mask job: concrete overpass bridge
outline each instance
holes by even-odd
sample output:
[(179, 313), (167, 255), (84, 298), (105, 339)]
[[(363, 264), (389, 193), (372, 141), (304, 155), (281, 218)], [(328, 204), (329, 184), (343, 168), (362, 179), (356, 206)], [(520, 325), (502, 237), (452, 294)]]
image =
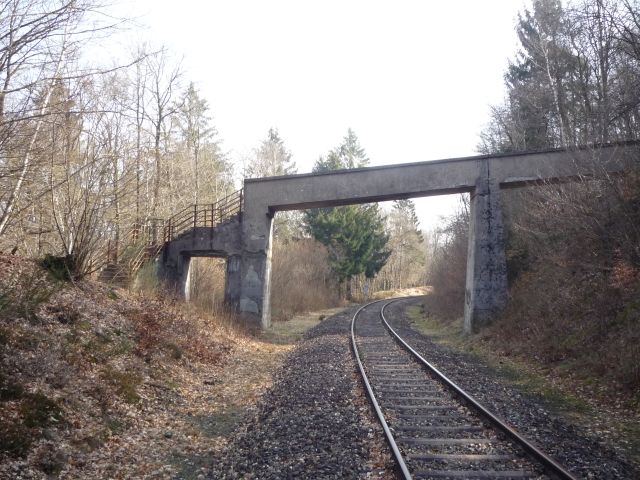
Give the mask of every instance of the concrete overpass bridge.
[(506, 263), (500, 193), (502, 189), (552, 182), (576, 181), (611, 174), (617, 174), (640, 165), (640, 142), (631, 142), (582, 148), (468, 157), (318, 173), (245, 180), (237, 212), (216, 223), (212, 220), (210, 226), (198, 222), (198, 206), (192, 207), (193, 215), (182, 221), (181, 232), (166, 239), (160, 263), (160, 275), (188, 297), (190, 258), (201, 256), (214, 256), (227, 258), (225, 300), (246, 317), (266, 328), (270, 325), (270, 292), (272, 221), (277, 211), (336, 206), (457, 193), (470, 193), (471, 205), (464, 322), (466, 331), (471, 332), (487, 323), (504, 308), (507, 298)]

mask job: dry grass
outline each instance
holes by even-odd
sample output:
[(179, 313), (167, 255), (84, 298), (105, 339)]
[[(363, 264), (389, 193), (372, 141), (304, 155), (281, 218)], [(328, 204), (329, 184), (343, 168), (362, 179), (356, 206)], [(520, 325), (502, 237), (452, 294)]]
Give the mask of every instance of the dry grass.
[[(244, 337), (211, 316), (191, 314), (176, 307), (174, 303), (163, 298), (135, 295), (88, 281), (63, 284), (54, 280), (34, 262), (14, 256), (2, 256), (0, 260), (0, 294), (3, 300), (0, 312), (0, 432), (0, 478), (41, 478), (45, 475), (62, 475), (66, 478), (99, 478), (149, 475), (154, 469), (172, 464), (161, 433), (176, 413), (175, 405), (195, 405), (205, 379), (224, 367), (235, 348), (245, 348)], [(183, 439), (180, 444), (167, 446), (179, 450), (190, 444)], [(209, 446), (203, 441), (197, 447), (205, 451)]]
[(292, 344), (300, 340), (306, 331), (316, 326), (326, 318), (336, 314), (343, 309), (341, 307), (331, 309), (327, 309), (318, 311), (300, 313), (295, 315), (290, 319), (286, 321), (275, 322), (270, 329), (261, 333), (259, 337), (266, 341), (278, 344)]
[(371, 299), (374, 300), (392, 298), (398, 297), (415, 296), (420, 296), (425, 295), (432, 292), (432, 287), (428, 286), (423, 286), (421, 287), (416, 287), (400, 289), (388, 290), (382, 291), (378, 291), (373, 294)]
[[(519, 342), (521, 337), (515, 330), (503, 335), (502, 328), (512, 328), (508, 322), (498, 324), (479, 334), (468, 336), (462, 334), (462, 318), (454, 320), (441, 318), (434, 313), (432, 296), (428, 296), (419, 304), (408, 307), (406, 312), (414, 327), (434, 341), (462, 353), (472, 355), (499, 375), (503, 382), (510, 384), (525, 394), (533, 397), (545, 404), (548, 410), (572, 422), (599, 433), (604, 440), (623, 449), (630, 458), (640, 463), (640, 436), (640, 411), (629, 403), (601, 379), (590, 381), (582, 376), (577, 376), (564, 369), (559, 369), (540, 361), (535, 352), (527, 350), (528, 354), (518, 354), (512, 349), (513, 345), (504, 339), (506, 335)], [(531, 345), (540, 345), (539, 341), (532, 340)]]

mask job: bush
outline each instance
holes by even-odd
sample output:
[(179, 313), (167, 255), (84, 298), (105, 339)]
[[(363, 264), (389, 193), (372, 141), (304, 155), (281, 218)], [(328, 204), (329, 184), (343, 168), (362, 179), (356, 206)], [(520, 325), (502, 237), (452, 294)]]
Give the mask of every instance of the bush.
[(104, 372), (104, 378), (113, 385), (118, 395), (126, 402), (132, 404), (136, 404), (140, 401), (140, 397), (137, 391), (137, 387), (142, 383), (142, 378), (140, 374), (133, 372), (122, 372), (108, 367)]
[(490, 331), (496, 342), (507, 344), (514, 353), (529, 357), (534, 356), (543, 364), (550, 365), (562, 362), (566, 371), (589, 379), (610, 374), (614, 381), (607, 387), (617, 388), (614, 383), (626, 387), (630, 393), (640, 386), (640, 368), (638, 364), (638, 345), (640, 341), (637, 325), (640, 320), (638, 300), (640, 294), (640, 176), (635, 172), (624, 176), (563, 185), (547, 185), (542, 187), (503, 192), (506, 209), (505, 222), (509, 230), (507, 253), (510, 269), (510, 302), (504, 315)]
[(56, 402), (50, 399), (43, 394), (39, 393), (29, 394), (24, 397), (19, 409), (24, 421), (24, 425), (28, 427), (44, 427), (52, 423), (59, 423), (62, 419), (62, 411)]
[(18, 399), (22, 397), (24, 393), (24, 389), (21, 384), (16, 383), (2, 373), (0, 373), (0, 401), (7, 401), (14, 400)]
[(70, 255), (64, 256), (56, 256), (48, 254), (38, 263), (55, 279), (61, 281), (67, 281), (76, 278), (77, 270), (74, 258)]
[(14, 457), (24, 457), (28, 452), (32, 442), (32, 436), (30, 430), (20, 423), (16, 421), (15, 423), (2, 425), (0, 429), (0, 451)]

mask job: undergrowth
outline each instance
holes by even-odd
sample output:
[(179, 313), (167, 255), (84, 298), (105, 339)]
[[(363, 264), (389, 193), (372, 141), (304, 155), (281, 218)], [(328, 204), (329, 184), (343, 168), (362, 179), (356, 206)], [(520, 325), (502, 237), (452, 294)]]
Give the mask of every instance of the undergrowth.
[(236, 342), (242, 341), (246, 333), (230, 312), (225, 311), (215, 314), (182, 304), (164, 292), (156, 291), (140, 295), (84, 280), (64, 281), (51, 273), (52, 266), (13, 256), (0, 256), (0, 478), (9, 471), (2, 467), (21, 459), (45, 475), (56, 476), (68, 468), (69, 458), (101, 448), (113, 436), (127, 435), (150, 400), (162, 403), (165, 395), (180, 390), (182, 375), (189, 375), (195, 365), (204, 366), (212, 374), (223, 365)]

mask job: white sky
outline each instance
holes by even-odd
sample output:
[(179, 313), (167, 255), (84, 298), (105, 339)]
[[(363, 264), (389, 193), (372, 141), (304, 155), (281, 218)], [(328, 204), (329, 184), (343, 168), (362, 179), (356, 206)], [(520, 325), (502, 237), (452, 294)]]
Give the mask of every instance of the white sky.
[[(278, 128), (301, 173), (310, 171), (317, 158), (339, 144), (349, 127), (355, 130), (373, 165), (429, 160), (475, 154), (478, 135), (489, 116), (489, 105), (500, 102), (504, 93), (503, 75), (509, 58), (513, 58), (517, 48), (515, 20), (525, 0), (431, 0), (360, 1), (178, 0), (120, 0), (119, 10), (149, 27), (137, 37), (169, 48), (177, 57), (184, 56), (185, 82), (193, 81), (208, 101), (225, 150), (238, 162), (264, 139), (270, 126)], [(449, 213), (458, 200), (454, 196), (415, 199), (423, 228), (429, 228), (438, 216)], [(135, 42), (133, 33), (126, 42)]]

